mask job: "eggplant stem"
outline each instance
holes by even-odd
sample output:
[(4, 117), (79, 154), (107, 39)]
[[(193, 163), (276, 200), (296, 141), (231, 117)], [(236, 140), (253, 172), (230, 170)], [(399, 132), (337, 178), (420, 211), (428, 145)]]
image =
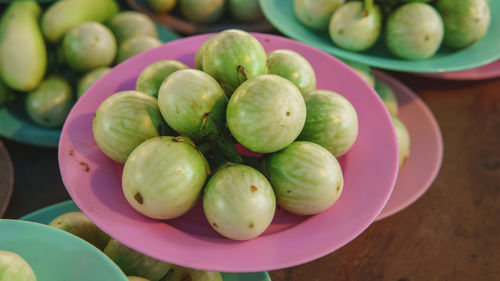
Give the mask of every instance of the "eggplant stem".
[(364, 10), (362, 14), (363, 16), (367, 16), (368, 15), (372, 12), (373, 8), (373, 0), (365, 0), (364, 3)]
[(222, 82), (224, 81), (219, 81), (218, 80), (219, 84), (228, 98), (232, 95), (235, 89), (235, 88), (226, 83)]
[(243, 162), (242, 158), (241, 157), (238, 153), (236, 149), (234, 144), (228, 134), (222, 133), (221, 133), (212, 141), (215, 149), (221, 152), (224, 158), (228, 161), (234, 163), (242, 164)]
[(200, 130), (201, 131), (203, 131), (204, 130), (207, 123), (207, 119), (208, 119), (210, 113), (208, 112), (204, 114), (202, 118), (203, 118), (202, 120), (202, 124)]
[(198, 144), (197, 143), (197, 148), (202, 154), (206, 154), (211, 148), (211, 144), (208, 142), (202, 142)]
[(238, 65), (237, 67), (238, 77), (240, 84), (252, 78), (254, 78), (253, 77), (249, 71), (243, 66), (242, 65)]
[(212, 170), (207, 158), (210, 159), (207, 155), (207, 153), (211, 150), (212, 146), (209, 142), (201, 142), (194, 146), (198, 152), (202, 157), (205, 163), (206, 169), (207, 174), (210, 175), (212, 174)]

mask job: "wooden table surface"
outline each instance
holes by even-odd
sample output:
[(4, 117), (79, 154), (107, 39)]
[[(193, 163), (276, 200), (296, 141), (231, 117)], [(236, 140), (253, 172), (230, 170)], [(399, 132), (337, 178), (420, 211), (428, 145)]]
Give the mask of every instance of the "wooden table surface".
[[(433, 112), (441, 128), (444, 144), (444, 157), (440, 173), (431, 187), (418, 201), (399, 213), (373, 224), (357, 238), (339, 250), (315, 261), (291, 268), (269, 272), (273, 281), (366, 280), (417, 281), (448, 280), (499, 280), (500, 272), (500, 78), (482, 81), (462, 82), (438, 80), (397, 73), (391, 73), (418, 93)], [(15, 169), (15, 184), (12, 199), (5, 215), (6, 218), (16, 218), (41, 208), (70, 198), (60, 179), (56, 149), (37, 148), (4, 140), (12, 158)]]

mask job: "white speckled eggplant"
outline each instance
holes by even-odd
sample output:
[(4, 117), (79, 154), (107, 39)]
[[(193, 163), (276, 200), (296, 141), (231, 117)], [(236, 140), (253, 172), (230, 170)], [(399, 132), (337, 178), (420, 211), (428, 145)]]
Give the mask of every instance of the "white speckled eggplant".
[(404, 166), (408, 159), (410, 154), (410, 138), (409, 133), (407, 129), (403, 123), (396, 117), (392, 115), (392, 119), (395, 129), (397, 138), (399, 153), (399, 167), (400, 169)]
[(375, 87), (375, 80), (371, 67), (365, 64), (353, 61), (343, 59), (343, 62), (347, 64), (364, 80), (372, 87)]
[(254, 238), (258, 236), (266, 230), (274, 217), (276, 202), (272, 187), (266, 178), (259, 172), (253, 168), (243, 165), (235, 164), (220, 169), (212, 176), (208, 182), (203, 195), (203, 206), (205, 215), (212, 228), (225, 237), (235, 240), (246, 240)]
[(311, 29), (318, 31), (327, 31), (329, 22), (332, 15), (337, 8), (345, 2), (345, 0), (294, 0), (294, 9), (296, 17), (306, 26)]
[(359, 1), (352, 1), (344, 4), (337, 9), (331, 18), (329, 25), (329, 31), (330, 37), (335, 44), (344, 49), (357, 52), (366, 50), (375, 44), (381, 32), (382, 26), (382, 14), (380, 8), (377, 6), (373, 6), (369, 12), (364, 7), (363, 3)]
[(115, 37), (118, 44), (130, 38), (138, 36), (148, 36), (154, 38), (158, 38), (158, 33), (153, 20), (145, 14), (139, 12), (133, 11), (123, 11), (113, 16), (108, 22), (107, 25), (113, 33)]
[(281, 207), (293, 213), (301, 215), (311, 215), (319, 213), (327, 209), (335, 203), (342, 193), (343, 187), (343, 177), (340, 165), (337, 160), (328, 150), (317, 144), (311, 142), (297, 141), (282, 150), (272, 154), (267, 160), (267, 166), (268, 177), (274, 189), (276, 196), (277, 204)]
[(335, 157), (339, 157), (346, 153), (354, 144), (358, 134), (358, 123), (357, 114), (354, 108), (348, 100), (342, 96), (334, 92), (327, 90), (315, 90), (304, 95), (307, 109), (307, 118), (303, 129), (298, 138), (298, 140), (308, 141), (319, 144), (329, 150)]
[(224, 125), (225, 111), (227, 103), (227, 98), (224, 92), (216, 80), (209, 75), (201, 71), (193, 69), (185, 69), (173, 73), (164, 81), (160, 88), (158, 96), (158, 102), (161, 113), (168, 125), (172, 127), (175, 131), (194, 139), (199, 139), (218, 134)]
[(248, 79), (263, 74), (267, 73), (267, 55), (262, 45), (257, 39), (247, 32), (240, 30), (231, 29), (223, 31), (212, 37), (205, 48), (202, 65), (203, 71), (211, 75), (219, 82), (226, 92), (230, 94), (242, 83)]
[(316, 86), (316, 77), (313, 68), (305, 58), (299, 54), (290, 50), (280, 49), (278, 50), (274, 50), (268, 53), (268, 57), (269, 69), (268, 73), (278, 75), (293, 82), (299, 89), (303, 93), (315, 90)]
[(177, 3), (177, 0), (146, 0), (146, 1), (151, 8), (156, 12), (161, 13), (167, 13), (174, 9)]
[(184, 17), (190, 21), (198, 23), (210, 23), (215, 21), (221, 17), (223, 13), (225, 6), (225, 0), (179, 0), (179, 4), (181, 12)]
[(135, 36), (128, 39), (122, 42), (118, 47), (116, 59), (117, 64), (122, 62), (132, 57), (141, 53), (157, 47), (162, 45), (163, 42), (156, 38), (151, 37), (142, 35), (140, 36)]
[(0, 250), (0, 281), (36, 281), (37, 279), (33, 270), (29, 264), (19, 255), (15, 253), (8, 251), (4, 251)]
[(384, 103), (384, 104), (388, 110), (391, 115), (397, 115), (398, 111), (398, 102), (392, 88), (383, 82), (379, 80), (376, 80), (375, 90)]
[(132, 151), (140, 144), (148, 139), (169, 133), (169, 129), (162, 117), (158, 105), (157, 99), (153, 97), (143, 93), (135, 91), (124, 91), (115, 94), (109, 97), (101, 103), (95, 115), (93, 123), (93, 134), (97, 144), (102, 151), (110, 158), (117, 162), (124, 163)]
[(445, 29), (444, 42), (445, 45), (451, 48), (458, 49), (466, 47), (481, 39), (486, 33), (490, 24), (490, 11), (488, 3), (484, 0), (462, 0), (458, 1), (454, 0), (439, 0), (436, 4), (436, 8), (439, 12), (443, 20)]
[(71, 86), (65, 78), (55, 75), (51, 75), (43, 80), (36, 89), (27, 94), (25, 101), (25, 109), (29, 116), (36, 124), (47, 127), (54, 127), (61, 126), (64, 122), (73, 105), (73, 99)]
[(112, 64), (117, 52), (117, 45), (115, 37), (109, 28), (97, 22), (84, 22), (70, 29), (64, 36), (62, 43), (62, 45), (65, 63), (78, 72), (87, 72), (100, 67), (110, 66)]
[(394, 55), (400, 58), (408, 60), (419, 60), (426, 59), (434, 55), (439, 48), (442, 42), (444, 34), (444, 29), (442, 20), (439, 14), (430, 4), (415, 2), (401, 6), (391, 13), (386, 22), (385, 29), (385, 44), (389, 51)]
[(127, 276), (127, 279), (130, 281), (150, 281), (149, 279), (141, 278), (143, 277), (133, 276)]
[[(166, 275), (169, 270), (172, 266), (171, 264), (152, 258), (127, 247), (114, 239), (111, 239), (103, 251), (113, 262), (117, 264), (126, 275), (142, 277), (149, 281), (157, 281), (162, 280), (162, 277)], [(142, 281), (144, 279), (138, 279), (138, 281)], [(135, 281), (136, 279), (130, 279)]]
[(203, 66), (202, 65), (203, 61), (203, 57), (205, 53), (206, 46), (208, 45), (210, 39), (211, 39), (215, 36), (212, 36), (203, 42), (203, 43), (198, 49), (195, 58), (195, 63), (194, 61), (195, 68), (199, 70), (203, 70)]
[(101, 250), (103, 250), (109, 241), (111, 237), (105, 233), (94, 224), (86, 215), (81, 212), (68, 212), (52, 220), (49, 224), (49, 226), (63, 230), (79, 237), (90, 243)]
[(157, 98), (160, 87), (163, 82), (168, 76), (176, 71), (184, 69), (188, 69), (189, 67), (183, 63), (175, 60), (161, 60), (147, 66), (140, 74), (136, 82), (136, 90), (147, 94), (153, 96)]
[(80, 98), (93, 84), (103, 76), (108, 73), (111, 69), (110, 67), (101, 67), (93, 70), (87, 73), (83, 76), (82, 76), (78, 82), (77, 87), (77, 98)]
[(196, 148), (190, 139), (182, 137), (158, 137), (148, 140), (137, 147), (128, 158), (123, 169), (122, 186), (125, 197), (131, 206), (143, 215), (156, 219), (169, 219), (179, 217), (191, 209), (198, 199), (209, 172), (208, 166), (204, 157)]
[(245, 22), (249, 22), (256, 21), (265, 17), (262, 12), (259, 4), (259, 0), (228, 0), (227, 3), (229, 12), (232, 18), (238, 21)]
[(292, 82), (277, 75), (268, 74), (256, 77), (243, 83), (234, 93), (230, 99), (227, 107), (226, 118), (229, 129), (236, 140), (245, 147), (253, 151), (261, 153), (270, 153), (282, 149), (287, 146), (295, 140), (303, 128), (306, 117), (306, 107), (304, 100), (300, 91)]

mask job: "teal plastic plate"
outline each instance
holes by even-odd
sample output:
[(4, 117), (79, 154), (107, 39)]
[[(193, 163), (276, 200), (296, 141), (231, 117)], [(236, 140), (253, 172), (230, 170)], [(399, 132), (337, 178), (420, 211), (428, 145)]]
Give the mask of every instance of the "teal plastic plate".
[(429, 59), (418, 61), (408, 61), (395, 58), (388, 52), (384, 45), (383, 40), (379, 39), (375, 46), (364, 52), (358, 53), (344, 50), (335, 46), (327, 33), (320, 34), (312, 31), (303, 25), (296, 17), (294, 13), (293, 4), (293, 0), (260, 0), (260, 4), (263, 11), (268, 20), (280, 31), (290, 37), (320, 49), (340, 58), (355, 61), (376, 67), (384, 69), (407, 72), (432, 73), (455, 71), (468, 69), (484, 65), (492, 62), (500, 58), (500, 1), (490, 1), (491, 21), (490, 26), (486, 35), (478, 42), (467, 48), (457, 51), (453, 51), (442, 46), (437, 54)]
[(117, 265), (112, 262), (109, 258), (96, 248), (90, 244), (79, 238), (66, 232), (42, 224), (19, 220), (0, 220), (0, 250), (13, 252), (23, 257), (32, 268), (35, 273), (37, 280), (41, 281), (45, 280), (56, 281), (79, 281), (100, 280), (127, 281), (126, 277), (121, 271)]
[[(53, 219), (67, 212), (80, 211), (76, 204), (72, 200), (68, 200), (39, 210), (25, 216), (21, 218), (23, 220), (46, 224), (50, 223)], [(254, 273), (222, 273), (223, 281), (271, 281), (271, 280), (267, 272), (258, 272)], [(93, 280), (116, 280), (114, 279), (89, 279), (84, 281)], [(77, 279), (69, 279), (67, 280), (78, 281)], [(1, 248), (1, 241), (0, 243), (0, 250)], [(0, 233), (4, 233), (1, 231), (0, 229)], [(116, 279), (118, 281), (122, 279)], [(38, 279), (41, 280), (46, 280), (44, 279)]]
[[(42, 147), (57, 147), (62, 127), (54, 128), (48, 128), (40, 126), (31, 121), (24, 108), (24, 96), (18, 96), (15, 100), (0, 107), (0, 136), (19, 142)], [(155, 23), (156, 27), (157, 27), (159, 39), (163, 42), (168, 42), (180, 38), (179, 35), (167, 28), (159, 24)], [(25, 95), (22, 93), (14, 93), (17, 95)]]

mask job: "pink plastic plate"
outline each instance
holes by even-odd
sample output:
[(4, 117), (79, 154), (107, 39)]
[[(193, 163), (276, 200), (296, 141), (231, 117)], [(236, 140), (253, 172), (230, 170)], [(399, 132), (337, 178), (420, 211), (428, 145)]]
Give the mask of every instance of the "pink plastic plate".
[(500, 60), (495, 61), (495, 62), (479, 67), (461, 71), (438, 73), (425, 74), (423, 73), (418, 75), (433, 78), (451, 80), (479, 80), (500, 77)]
[(200, 203), (187, 214), (177, 219), (162, 221), (150, 219), (140, 214), (130, 207), (122, 194), (121, 185), (122, 165), (115, 163), (104, 155), (97, 146), (92, 135), (92, 124), (94, 113), (103, 100), (118, 91), (134, 89), (136, 78), (145, 67), (156, 61), (164, 59), (175, 59), (193, 66), (196, 50), (211, 34), (176, 40), (137, 56), (119, 65), (92, 86), (73, 108), (64, 124), (59, 145), (59, 162), (63, 181), (70, 195), (81, 210), (85, 213), (102, 229), (126, 245), (155, 258), (188, 267), (227, 272), (255, 272), (289, 267), (310, 261), (332, 252), (355, 238), (375, 220), (390, 196), (397, 174), (398, 155), (395, 134), (389, 115), (377, 94), (346, 65), (326, 53), (292, 40), (272, 35), (254, 34), (268, 51), (281, 48), (291, 49), (303, 55), (313, 66), (317, 74), (318, 88), (333, 90), (343, 94), (353, 105), (358, 112), (359, 124), (359, 136), (353, 148), (340, 160), (345, 180), (344, 191), (337, 203), (324, 212), (315, 216), (296, 216), (281, 210), (277, 211), (274, 221), (264, 234), (252, 240), (243, 242), (233, 241), (218, 235), (207, 223)]
[(421, 196), (430, 186), (439, 172), (441, 165), (443, 153), (443, 146), (441, 133), (438, 125), (432, 113), (421, 99), (406, 86), (390, 76), (380, 71), (374, 71), (375, 77), (390, 86), (393, 90), (398, 100), (399, 106), (398, 118), (404, 123), (408, 130), (410, 135), (410, 155), (406, 164), (401, 169), (398, 175), (391, 197), (377, 219), (378, 220), (385, 218), (398, 212), (410, 205)]

